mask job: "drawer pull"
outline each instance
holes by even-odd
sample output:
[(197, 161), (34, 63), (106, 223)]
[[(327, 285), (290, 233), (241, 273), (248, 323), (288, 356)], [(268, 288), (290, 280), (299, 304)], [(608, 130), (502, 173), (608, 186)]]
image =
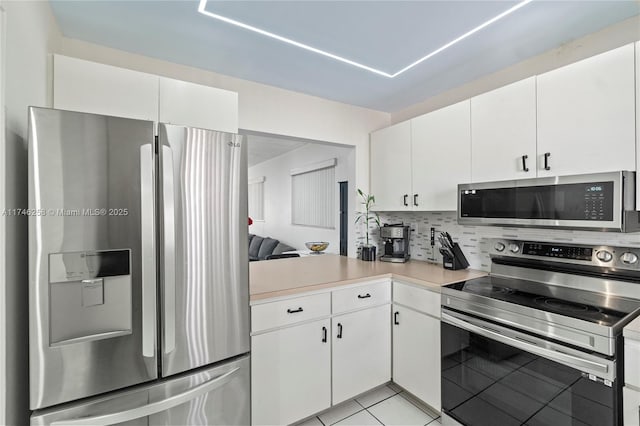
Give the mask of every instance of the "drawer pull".
[(364, 299), (369, 298), (372, 296), (368, 293), (364, 294), (366, 295), (360, 295), (356, 296), (360, 299)]
[(323, 326), (322, 328), (323, 334), (322, 342), (325, 343), (327, 342), (327, 328)]
[(400, 324), (398, 320), (399, 312), (400, 311), (396, 311), (394, 314), (394, 323), (395, 325), (399, 325)]
[(290, 309), (287, 309), (287, 313), (291, 314), (296, 313), (303, 312), (303, 308), (302, 307), (298, 307), (300, 308), (294, 310)]
[(338, 323), (338, 331), (337, 338), (341, 339), (343, 335), (343, 327), (341, 323)]

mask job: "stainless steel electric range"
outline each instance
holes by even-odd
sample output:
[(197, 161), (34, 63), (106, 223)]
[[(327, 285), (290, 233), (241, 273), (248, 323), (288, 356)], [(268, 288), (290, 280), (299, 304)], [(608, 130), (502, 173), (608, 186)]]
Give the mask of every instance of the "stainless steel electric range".
[(441, 331), (443, 424), (462, 424), (468, 426), (494, 425), (563, 426), (622, 426), (623, 345), (622, 328), (640, 313), (640, 249), (508, 240), (492, 240), (490, 253), (492, 262), (490, 275), (446, 286), (442, 290), (442, 327)]

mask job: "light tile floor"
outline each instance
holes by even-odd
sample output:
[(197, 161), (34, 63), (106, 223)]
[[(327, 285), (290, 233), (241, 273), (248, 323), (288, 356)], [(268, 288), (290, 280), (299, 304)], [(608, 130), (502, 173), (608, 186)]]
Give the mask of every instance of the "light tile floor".
[(380, 426), (441, 426), (440, 419), (436, 413), (428, 407), (422, 405), (396, 385), (390, 383), (331, 408), (296, 425), (297, 426), (367, 426), (371, 425)]

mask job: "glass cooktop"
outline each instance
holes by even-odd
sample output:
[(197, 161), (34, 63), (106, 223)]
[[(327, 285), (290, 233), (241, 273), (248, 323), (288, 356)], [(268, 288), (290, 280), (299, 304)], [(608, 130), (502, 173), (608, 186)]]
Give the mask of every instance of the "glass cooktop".
[(640, 302), (614, 297), (577, 289), (548, 285), (532, 281), (493, 276), (487, 276), (448, 285), (447, 288), (478, 296), (511, 303), (543, 311), (570, 317), (611, 327), (626, 316), (640, 307)]

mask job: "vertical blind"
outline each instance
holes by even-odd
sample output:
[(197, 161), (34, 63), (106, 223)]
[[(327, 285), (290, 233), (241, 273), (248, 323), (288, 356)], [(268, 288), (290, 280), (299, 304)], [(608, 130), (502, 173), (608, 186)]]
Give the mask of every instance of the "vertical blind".
[(252, 180), (250, 180), (248, 186), (248, 210), (249, 216), (252, 220), (263, 221), (264, 219), (264, 177)]
[(308, 168), (292, 171), (292, 223), (296, 225), (302, 225), (326, 228), (334, 228), (336, 212), (335, 207), (336, 190), (335, 169), (335, 159), (328, 162), (319, 163), (318, 167), (323, 167), (318, 169), (308, 171)]

